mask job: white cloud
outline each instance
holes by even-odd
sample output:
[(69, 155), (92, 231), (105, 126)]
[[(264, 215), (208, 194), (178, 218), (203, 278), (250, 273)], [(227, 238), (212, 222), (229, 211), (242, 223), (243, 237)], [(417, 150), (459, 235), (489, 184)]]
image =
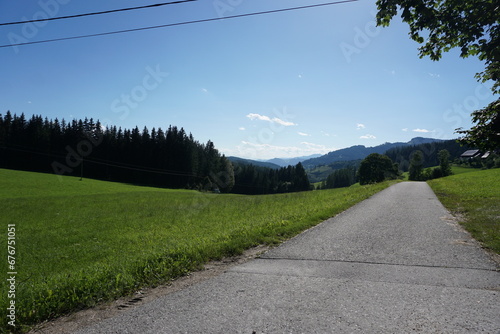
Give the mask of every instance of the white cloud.
[(245, 116), (251, 120), (258, 120), (265, 121), (273, 123), (276, 123), (285, 126), (293, 126), (298, 124), (295, 124), (295, 123), (283, 120), (279, 118), (275, 117), (271, 119), (271, 118), (267, 116), (254, 113), (251, 113)]
[(251, 120), (256, 120), (271, 121), (271, 119), (267, 116), (265, 116), (253, 113), (251, 113), (245, 116)]
[(297, 132), (299, 135), (304, 136), (312, 136), (309, 134), (301, 132)]
[(202, 88), (201, 91), (204, 93), (208, 93), (208, 90), (206, 88)]
[(272, 123), (273, 122), (280, 124), (284, 126), (291, 126), (298, 125), (292, 122), (290, 122), (284, 121), (280, 119), (275, 117), (275, 118), (272, 119)]
[(300, 74), (299, 73), (298, 78), (302, 78), (302, 75)]
[(407, 132), (408, 130), (408, 128), (403, 128), (402, 130), (403, 132)]
[(370, 134), (366, 134), (366, 135), (360, 137), (360, 139), (376, 139), (376, 138), (375, 136)]
[(365, 129), (367, 127), (363, 124), (359, 123), (357, 125), (357, 130)]
[(426, 129), (418, 129), (418, 128), (411, 131), (421, 133), (427, 133), (432, 132)]
[(440, 78), (440, 74), (433, 73), (429, 73), (428, 72), (429, 76), (437, 78)]
[(246, 130), (245, 127), (239, 127), (238, 129), (242, 131)]

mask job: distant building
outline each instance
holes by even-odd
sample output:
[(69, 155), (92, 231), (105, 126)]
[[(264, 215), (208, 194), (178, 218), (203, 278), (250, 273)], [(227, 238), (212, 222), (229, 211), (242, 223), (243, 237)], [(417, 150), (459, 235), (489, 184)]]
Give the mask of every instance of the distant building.
[(465, 159), (472, 159), (478, 157), (485, 159), (489, 157), (490, 153), (489, 151), (484, 153), (484, 154), (478, 150), (466, 150), (460, 157), (460, 158)]
[(477, 157), (481, 155), (481, 152), (478, 150), (466, 150), (460, 157), (460, 158), (465, 159), (471, 159)]

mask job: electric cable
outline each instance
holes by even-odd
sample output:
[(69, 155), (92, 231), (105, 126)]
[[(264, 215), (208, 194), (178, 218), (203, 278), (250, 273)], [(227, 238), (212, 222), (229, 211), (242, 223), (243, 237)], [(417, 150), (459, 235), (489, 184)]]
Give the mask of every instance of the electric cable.
[(223, 17), (203, 19), (191, 21), (187, 21), (147, 27), (137, 28), (115, 31), (99, 33), (84, 35), (51, 39), (44, 40), (10, 44), (4, 45), (0, 45), (0, 48), (25, 46), (26, 45), (39, 44), (70, 40), (118, 34), (149, 30), (184, 25), (216, 21), (231, 19), (254, 16), (282, 12), (307, 9), (311, 8), (336, 5), (345, 3), (356, 2), (359, 0), (341, 0), (343, 1), (330, 2), (326, 3), (285, 8), (280, 9), (257, 12), (235, 15)]
[[(125, 163), (120, 163), (102, 159), (94, 158), (81, 157), (81, 161), (85, 161), (85, 163), (91, 163), (124, 169), (153, 173), (159, 174), (179, 176), (199, 178), (202, 180), (203, 176), (186, 172), (178, 171), (174, 171), (165, 169), (161, 169), (150, 167), (133, 165)], [(14, 146), (23, 147), (25, 146), (9, 144), (9, 146), (0, 146), (0, 149), (22, 152), (45, 156), (57, 158), (65, 158), (67, 154), (65, 155), (60, 153), (54, 152), (49, 153), (41, 152), (31, 149), (26, 149), (11, 147)]]
[(150, 8), (163, 6), (197, 1), (198, 0), (180, 0), (178, 1), (170, 2), (134, 7), (124, 8), (104, 11), (88, 13), (78, 14), (58, 17), (39, 19), (21, 21), (13, 22), (0, 23), (0, 26), (14, 25), (21, 24), (37, 22), (49, 21), (56, 20), (76, 18), (88, 16), (98, 15), (119, 12)]
[[(126, 163), (119, 163), (97, 158), (93, 158), (83, 157), (80, 163), (89, 163), (117, 168), (157, 174), (190, 177), (201, 179), (207, 177), (199, 175), (180, 171), (175, 171), (128, 164)], [(13, 144), (9, 144), (10, 146), (0, 146), (0, 149), (22, 152), (45, 156), (56, 158), (65, 158), (66, 155), (59, 153), (54, 152), (48, 153), (41, 152), (31, 149), (24, 149), (16, 148), (12, 147)], [(237, 186), (246, 188), (259, 189), (263, 187), (257, 186), (247, 183), (238, 183)], [(26, 147), (19, 145), (13, 145), (20, 147)]]

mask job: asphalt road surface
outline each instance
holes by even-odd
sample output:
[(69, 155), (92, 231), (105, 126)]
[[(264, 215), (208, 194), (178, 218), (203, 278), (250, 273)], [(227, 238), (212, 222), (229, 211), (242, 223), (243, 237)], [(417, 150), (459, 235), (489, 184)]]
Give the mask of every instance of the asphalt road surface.
[(102, 333), (132, 333), (136, 334), (179, 333), (440, 333), (500, 333), (500, 274), (498, 266), (456, 222), (441, 204), (426, 183), (404, 182), (390, 187), (339, 215), (330, 219), (264, 254), (259, 258), (235, 267), (217, 277), (160, 298), (78, 331), (79, 334)]

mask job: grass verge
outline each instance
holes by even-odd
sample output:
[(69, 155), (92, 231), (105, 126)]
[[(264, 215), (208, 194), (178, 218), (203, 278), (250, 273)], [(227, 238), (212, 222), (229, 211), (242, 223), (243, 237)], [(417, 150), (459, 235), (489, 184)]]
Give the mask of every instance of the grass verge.
[(445, 207), (460, 218), (460, 222), (472, 235), (477, 240), (486, 248), (500, 254), (500, 169), (482, 170), (469, 170), (467, 171), (461, 170), (456, 175), (427, 181)]
[[(356, 185), (349, 188), (275, 195), (247, 196), (228, 194), (210, 194), (184, 190), (174, 190), (132, 186), (123, 184), (66, 177), (59, 179), (54, 175), (5, 170), (0, 169), (0, 189), (1, 227), (4, 233), (0, 241), (0, 249), (7, 249), (7, 228), (9, 224), (15, 225), (15, 267), (16, 273), (15, 298), (7, 298), (8, 282), (1, 279), (0, 309), (6, 310), (11, 301), (15, 300), (15, 327), (10, 326), (4, 315), (0, 329), (12, 332), (22, 332), (34, 324), (126, 295), (143, 287), (160, 285), (200, 267), (208, 261), (242, 253), (246, 249), (261, 244), (276, 244), (344, 210), (389, 186), (390, 182), (367, 186)], [(7, 261), (1, 261), (2, 273), (8, 273)]]

